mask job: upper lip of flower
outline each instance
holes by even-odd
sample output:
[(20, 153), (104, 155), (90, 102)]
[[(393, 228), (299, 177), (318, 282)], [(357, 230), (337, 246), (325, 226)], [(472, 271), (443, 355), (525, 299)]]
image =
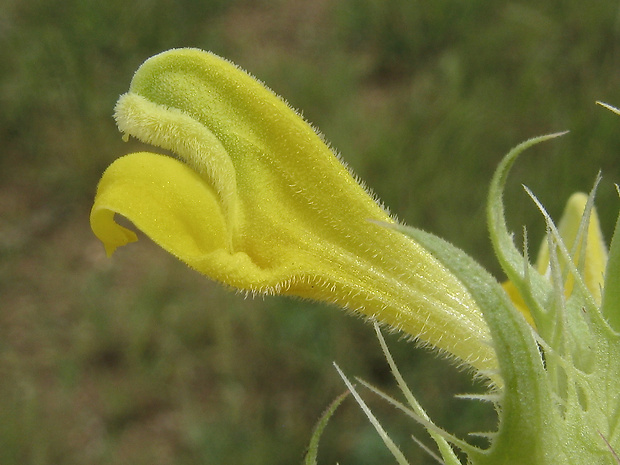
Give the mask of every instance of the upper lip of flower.
[(167, 157), (164, 162), (155, 161), (163, 156), (142, 153), (125, 156), (112, 164), (102, 179), (91, 215), (92, 228), (111, 253), (116, 247), (136, 238), (113, 222), (113, 212), (126, 216), (157, 243), (205, 275), (234, 287), (254, 292), (283, 293), (336, 303), (401, 330), (486, 372), (497, 367), (487, 327), (476, 304), (458, 279), (417, 243), (393, 229), (376, 223), (395, 223), (342, 164), (314, 129), (272, 92), (228, 62), (206, 52), (188, 49), (169, 51), (149, 59), (135, 74), (129, 92), (120, 98), (115, 110), (120, 131), (175, 153), (183, 162)]

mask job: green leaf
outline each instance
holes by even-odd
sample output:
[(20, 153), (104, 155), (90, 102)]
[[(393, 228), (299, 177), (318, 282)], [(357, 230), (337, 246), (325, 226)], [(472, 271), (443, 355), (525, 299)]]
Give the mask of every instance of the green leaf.
[(538, 273), (535, 267), (531, 265), (516, 247), (513, 241), (513, 235), (507, 230), (503, 200), (503, 193), (507, 178), (511, 168), (520, 154), (527, 149), (541, 142), (556, 138), (566, 133), (562, 132), (538, 137), (530, 139), (516, 146), (502, 159), (492, 179), (489, 191), (487, 207), (487, 218), (490, 237), (497, 259), (510, 282), (515, 286), (530, 312), (537, 328), (545, 332), (547, 328), (555, 326), (555, 322), (551, 313), (547, 311), (554, 298), (553, 289), (549, 281)]

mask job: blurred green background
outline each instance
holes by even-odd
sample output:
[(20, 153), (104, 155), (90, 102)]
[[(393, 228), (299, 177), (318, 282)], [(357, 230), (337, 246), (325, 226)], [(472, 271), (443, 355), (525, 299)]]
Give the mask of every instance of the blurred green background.
[[(401, 220), (441, 235), (470, 252), (501, 279), (487, 240), (484, 213), (485, 190), (496, 163), (507, 150), (528, 137), (569, 129), (571, 134), (530, 150), (515, 167), (506, 196), (512, 229), (527, 225), (532, 245), (543, 237), (543, 222), (519, 184), (529, 185), (557, 219), (570, 192), (589, 189), (599, 169), (605, 176), (597, 198), (604, 231), (609, 239), (619, 203), (612, 183), (620, 181), (620, 117), (595, 105), (596, 99), (620, 106), (620, 12), (618, 1), (491, 1), (278, 0), (264, 1), (133, 0), (0, 0), (0, 462), (4, 464), (299, 464), (318, 415), (345, 388), (331, 364), (335, 360), (348, 375), (361, 377), (392, 393), (396, 392), (371, 327), (337, 309), (283, 298), (247, 299), (218, 287), (190, 270), (146, 240), (120, 250), (109, 260), (89, 230), (88, 214), (99, 176), (113, 159), (136, 148), (137, 143), (123, 143), (110, 115), (117, 96), (127, 90), (132, 74), (146, 57), (173, 47), (190, 46), (211, 50), (236, 62), (269, 85), (318, 126), (356, 172)], [(453, 367), (394, 335), (387, 339), (408, 382), (436, 422), (459, 435), (492, 428), (495, 420), (489, 408), (451, 396), (482, 389)], [(393, 463), (391, 458), (358, 407), (349, 398), (337, 412), (320, 446), (323, 464)], [(368, 392), (369, 402), (414, 464), (430, 463), (408, 436), (421, 430)]]

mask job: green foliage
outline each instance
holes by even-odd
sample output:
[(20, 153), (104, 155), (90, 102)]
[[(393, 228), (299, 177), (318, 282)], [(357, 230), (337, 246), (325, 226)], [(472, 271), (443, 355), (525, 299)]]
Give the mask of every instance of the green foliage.
[[(620, 302), (620, 290), (618, 286), (612, 286), (605, 292), (601, 310), (606, 319), (608, 320), (611, 327), (616, 331), (620, 331)], [(615, 283), (620, 281), (620, 216), (617, 221), (610, 247), (608, 266), (606, 272), (606, 279), (611, 283)]]

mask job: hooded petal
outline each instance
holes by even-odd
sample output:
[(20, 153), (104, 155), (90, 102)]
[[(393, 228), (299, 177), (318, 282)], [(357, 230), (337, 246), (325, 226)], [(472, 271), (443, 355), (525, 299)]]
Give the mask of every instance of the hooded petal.
[[(122, 132), (175, 153), (183, 162), (151, 154), (133, 154), (114, 163), (102, 178), (91, 219), (95, 233), (105, 241), (108, 252), (132, 238), (126, 230), (111, 226), (112, 212), (121, 213), (165, 249), (205, 275), (236, 288), (252, 292), (288, 294), (337, 304), (403, 331), (482, 370), (495, 369), (496, 362), (487, 327), (476, 304), (461, 282), (414, 240), (380, 224), (395, 222), (354, 178), (316, 131), (282, 100), (233, 64), (204, 51), (183, 49), (166, 52), (150, 59), (136, 72), (129, 91), (118, 100), (115, 117)], [(145, 168), (152, 160), (156, 168)]]

